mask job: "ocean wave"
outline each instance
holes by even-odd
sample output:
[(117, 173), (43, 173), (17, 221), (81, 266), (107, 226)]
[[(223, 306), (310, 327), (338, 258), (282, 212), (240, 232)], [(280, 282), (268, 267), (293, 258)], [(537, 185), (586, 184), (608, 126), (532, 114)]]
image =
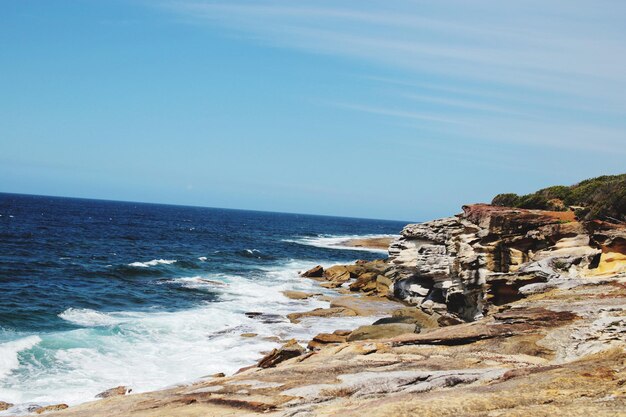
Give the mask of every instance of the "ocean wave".
[(297, 239), (285, 239), (282, 241), (292, 243), (329, 249), (335, 249), (357, 251), (362, 251), (382, 253), (387, 253), (387, 249), (381, 249), (349, 246), (344, 244), (347, 240), (360, 239), (387, 238), (396, 238), (396, 235), (382, 234), (372, 234), (368, 235), (319, 235), (312, 237), (307, 236)]
[[(88, 309), (71, 308), (58, 315), (63, 319), (82, 326), (82, 328), (42, 334), (41, 352), (24, 359), (25, 363), (18, 364), (13, 353), (12, 369), (19, 365), (20, 377), (16, 371), (4, 382), (12, 391), (0, 391), (2, 399), (17, 404), (35, 401), (62, 401), (71, 405), (94, 399), (94, 395), (112, 386), (123, 385), (132, 386), (135, 393), (162, 388), (170, 384), (190, 382), (203, 375), (219, 372), (231, 373), (258, 360), (263, 352), (279, 346), (268, 336), (277, 336), (283, 339), (295, 338), (303, 343), (319, 332), (371, 323), (373, 318), (343, 318), (307, 319), (296, 325), (285, 319), (286, 314), (328, 306), (328, 302), (313, 298), (306, 300), (290, 300), (282, 294), (285, 289), (329, 294), (333, 291), (319, 287), (317, 281), (298, 279), (298, 272), (314, 266), (316, 261), (288, 260), (280, 265), (267, 265), (256, 270), (254, 275), (211, 274), (167, 279), (155, 282), (179, 288), (195, 288), (199, 291), (220, 293), (220, 302), (203, 303), (192, 309), (169, 311), (119, 311), (106, 313)], [(273, 320), (260, 320), (247, 317), (246, 312), (260, 312)], [(241, 333), (257, 333), (257, 338), (241, 338)], [(41, 357), (53, 357), (55, 362), (41, 361)], [(39, 339), (20, 345), (26, 349)], [(0, 351), (0, 357), (3, 361), (7, 355)]]
[(185, 277), (163, 280), (156, 282), (159, 284), (172, 284), (179, 285), (186, 288), (193, 289), (212, 289), (216, 287), (225, 287), (228, 285), (226, 283), (216, 279), (212, 279), (198, 276), (192, 277)]
[(162, 264), (163, 265), (169, 265), (174, 263), (178, 261), (177, 260), (155, 259), (150, 261), (144, 262), (135, 262), (128, 264), (128, 266), (145, 268)]
[(57, 315), (62, 319), (77, 325), (88, 327), (109, 326), (118, 324), (120, 320), (115, 318), (108, 314), (85, 308), (69, 308)]
[(1, 380), (11, 373), (12, 370), (19, 367), (19, 358), (18, 356), (20, 352), (31, 348), (42, 341), (39, 336), (29, 336), (24, 338), (0, 344), (0, 380)]

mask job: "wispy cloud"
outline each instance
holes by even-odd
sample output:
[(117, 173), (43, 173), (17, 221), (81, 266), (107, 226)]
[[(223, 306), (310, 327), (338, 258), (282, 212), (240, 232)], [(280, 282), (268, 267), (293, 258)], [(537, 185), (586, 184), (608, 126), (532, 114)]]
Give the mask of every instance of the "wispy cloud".
[[(331, 0), (276, 1), (206, 1), (181, 0), (161, 3), (168, 9), (192, 20), (220, 26), (258, 42), (365, 63), (362, 76), (371, 81), (372, 97), (370, 102), (351, 104), (350, 98), (334, 105), (350, 110), (426, 123), (448, 124), (451, 133), (457, 134), (461, 124), (468, 137), (505, 138), (541, 146), (546, 144), (607, 152), (625, 143), (626, 80), (626, 3), (607, 0), (595, 2), (570, 0), (509, 2), (495, 0), (463, 1), (422, 1), (400, 0), (392, 2)], [(409, 85), (409, 89), (383, 89), (382, 84)], [(380, 105), (377, 101), (382, 95), (394, 105)], [(398, 74), (397, 78), (387, 74), (391, 71)], [(458, 115), (464, 109), (468, 114)]]

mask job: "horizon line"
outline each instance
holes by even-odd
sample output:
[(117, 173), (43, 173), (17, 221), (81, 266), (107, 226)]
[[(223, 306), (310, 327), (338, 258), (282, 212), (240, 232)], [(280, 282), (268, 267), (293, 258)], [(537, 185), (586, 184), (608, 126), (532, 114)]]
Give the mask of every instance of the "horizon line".
[(225, 210), (280, 214), (293, 215), (298, 215), (348, 219), (369, 220), (395, 222), (403, 222), (407, 224), (424, 222), (426, 220), (415, 220), (411, 221), (407, 220), (389, 219), (362, 217), (345, 216), (328, 214), (305, 213), (301, 213), (282, 211), (275, 211), (243, 208), (223, 207), (208, 206), (202, 205), (186, 204), (168, 203), (149, 201), (135, 201), (103, 198), (81, 197), (62, 195), (37, 194), (5, 191), (0, 191), (1, 194), (36, 197), (42, 197), (61, 198), (120, 203), (128, 203), (154, 205), (159, 205), (179, 207), (199, 208)]

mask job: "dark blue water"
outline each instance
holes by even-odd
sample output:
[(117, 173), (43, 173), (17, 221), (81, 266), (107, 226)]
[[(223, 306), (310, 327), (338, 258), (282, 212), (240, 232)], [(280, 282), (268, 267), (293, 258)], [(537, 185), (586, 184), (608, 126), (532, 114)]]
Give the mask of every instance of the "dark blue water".
[[(4, 387), (6, 396), (24, 400), (43, 398), (45, 389), (26, 394), (22, 387), (52, 368), (57, 377), (61, 371), (54, 367), (72, 367), (72, 363), (64, 363), (68, 356), (83, 348), (115, 360), (115, 348), (103, 352), (103, 337), (118, 337), (118, 343), (129, 343), (130, 349), (154, 331), (163, 331), (169, 343), (173, 343), (178, 336), (175, 328), (163, 330), (156, 323), (191, 314), (215, 322), (216, 331), (228, 329), (230, 313), (237, 310), (237, 302), (250, 308), (255, 306), (254, 295), (277, 285), (286, 288), (292, 285), (313, 285), (302, 281), (294, 271), (320, 263), (349, 262), (360, 258), (375, 259), (385, 254), (325, 247), (343, 236), (397, 234), (406, 223), (400, 222), (164, 205), (5, 194), (0, 195), (0, 356), (5, 341), (5, 352), (17, 353), (18, 364), (12, 359), (3, 365), (0, 358), (0, 387)], [(275, 296), (266, 295), (258, 298), (262, 309), (264, 300)], [(286, 308), (282, 300), (276, 300), (276, 308)], [(224, 286), (212, 284), (204, 279), (223, 282)], [(208, 348), (199, 341), (193, 348)], [(175, 383), (164, 376), (164, 383)], [(222, 311), (217, 308), (220, 303), (225, 303)]]

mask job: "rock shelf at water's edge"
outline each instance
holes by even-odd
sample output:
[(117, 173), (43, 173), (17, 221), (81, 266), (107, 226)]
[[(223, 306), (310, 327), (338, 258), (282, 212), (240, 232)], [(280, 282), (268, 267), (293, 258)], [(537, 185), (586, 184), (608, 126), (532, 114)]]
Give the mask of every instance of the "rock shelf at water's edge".
[[(148, 393), (114, 396), (46, 415), (56, 416), (280, 416), (471, 416), (530, 415), (609, 416), (624, 415), (626, 400), (626, 229), (623, 225), (594, 221), (578, 221), (573, 213), (520, 209), (478, 204), (464, 207), (460, 215), (405, 227), (400, 238), (390, 244), (388, 259), (346, 265), (317, 267), (295, 279), (313, 279), (328, 288), (335, 288), (339, 294), (329, 299), (329, 307), (288, 316), (293, 323), (310, 317), (373, 317), (371, 325), (316, 335), (305, 348), (292, 340), (269, 354), (257, 364), (228, 377), (216, 376), (188, 385)], [(294, 297), (320, 297), (315, 294), (289, 294)]]

